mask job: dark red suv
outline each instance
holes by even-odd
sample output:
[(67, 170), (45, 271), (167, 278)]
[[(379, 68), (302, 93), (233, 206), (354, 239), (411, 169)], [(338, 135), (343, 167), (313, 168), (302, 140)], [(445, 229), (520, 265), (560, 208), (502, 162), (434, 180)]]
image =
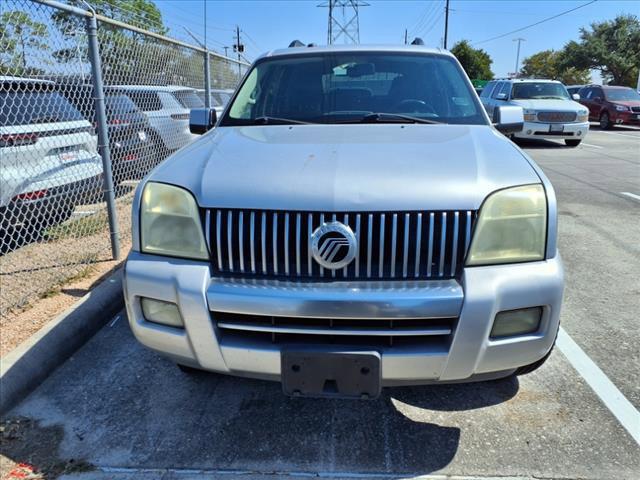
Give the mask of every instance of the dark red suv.
[(589, 120), (599, 122), (602, 129), (607, 129), (619, 124), (627, 124), (640, 126), (640, 94), (636, 91), (628, 87), (614, 86), (590, 85), (581, 88), (579, 92), (580, 98), (580, 103), (586, 106), (589, 110)]

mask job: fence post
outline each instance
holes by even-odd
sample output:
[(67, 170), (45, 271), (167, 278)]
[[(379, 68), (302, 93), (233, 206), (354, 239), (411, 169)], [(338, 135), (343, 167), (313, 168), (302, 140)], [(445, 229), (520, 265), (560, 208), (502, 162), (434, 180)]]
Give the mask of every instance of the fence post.
[(205, 107), (210, 108), (211, 106), (211, 99), (210, 76), (210, 63), (209, 52), (205, 47), (204, 60), (204, 68), (205, 84), (204, 82), (205, 90)]
[(118, 226), (115, 205), (115, 201), (110, 150), (108, 135), (100, 57), (97, 34), (97, 22), (95, 13), (91, 16), (86, 18), (86, 25), (89, 43), (89, 56), (90, 60), (98, 138), (98, 150), (102, 159), (103, 169), (103, 176), (104, 198), (107, 207), (112, 255), (113, 259), (120, 259), (120, 248)]

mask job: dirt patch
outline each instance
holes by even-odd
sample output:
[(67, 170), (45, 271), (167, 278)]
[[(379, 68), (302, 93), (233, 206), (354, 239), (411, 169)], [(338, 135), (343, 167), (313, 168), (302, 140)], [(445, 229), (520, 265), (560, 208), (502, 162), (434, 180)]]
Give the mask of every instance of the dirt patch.
[(51, 480), (68, 473), (91, 471), (94, 467), (81, 459), (68, 458), (64, 459), (58, 456), (59, 447), (64, 435), (63, 428), (59, 425), (44, 427), (34, 420), (23, 417), (18, 417), (5, 420), (0, 423), (0, 479), (5, 480), (27, 479), (34, 480)]
[(117, 215), (120, 228), (121, 248), (121, 258), (117, 262), (111, 259), (110, 243), (105, 211), (90, 217), (71, 220), (55, 227), (43, 241), (25, 246), (0, 257), (0, 358), (4, 356), (35, 333), (49, 321), (69, 308), (123, 262), (131, 247), (130, 230), (130, 199), (120, 199), (117, 206)]

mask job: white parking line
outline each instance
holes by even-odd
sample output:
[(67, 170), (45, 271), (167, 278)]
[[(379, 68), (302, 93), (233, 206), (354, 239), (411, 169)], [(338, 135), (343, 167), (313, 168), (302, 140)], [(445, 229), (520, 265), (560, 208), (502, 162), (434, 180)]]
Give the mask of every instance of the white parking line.
[(636, 200), (640, 201), (640, 195), (638, 195), (628, 192), (619, 192), (623, 195), (627, 196)]
[(596, 145), (586, 143), (582, 142), (582, 145), (587, 147), (591, 147), (600, 149), (604, 148), (604, 147)]
[(560, 327), (557, 340), (557, 346), (574, 368), (584, 379), (605, 405), (618, 420), (621, 425), (627, 430), (636, 443), (640, 446), (640, 413), (608, 378), (604, 373), (573, 340), (562, 327)]
[(632, 135), (623, 133), (606, 131), (600, 131), (603, 133), (617, 135), (632, 138), (640, 140), (640, 136), (636, 135)]

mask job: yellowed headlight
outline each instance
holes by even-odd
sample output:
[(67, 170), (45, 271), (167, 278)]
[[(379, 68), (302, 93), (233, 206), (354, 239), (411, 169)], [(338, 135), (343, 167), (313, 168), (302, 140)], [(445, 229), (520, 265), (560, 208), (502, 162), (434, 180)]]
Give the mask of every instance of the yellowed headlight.
[(534, 113), (528, 113), (524, 114), (524, 121), (529, 122), (534, 122), (536, 119), (536, 114)]
[(467, 265), (472, 266), (494, 264), (514, 263), (539, 260), (544, 259), (546, 238), (547, 220), (547, 204), (544, 189), (540, 184), (515, 187), (503, 190), (494, 193), (487, 198), (481, 208), (467, 260)]
[(178, 187), (149, 181), (145, 187), (142, 197), (140, 210), (141, 240), (141, 250), (147, 253), (205, 260), (209, 258), (203, 234), (197, 205), (192, 195), (187, 191)]

